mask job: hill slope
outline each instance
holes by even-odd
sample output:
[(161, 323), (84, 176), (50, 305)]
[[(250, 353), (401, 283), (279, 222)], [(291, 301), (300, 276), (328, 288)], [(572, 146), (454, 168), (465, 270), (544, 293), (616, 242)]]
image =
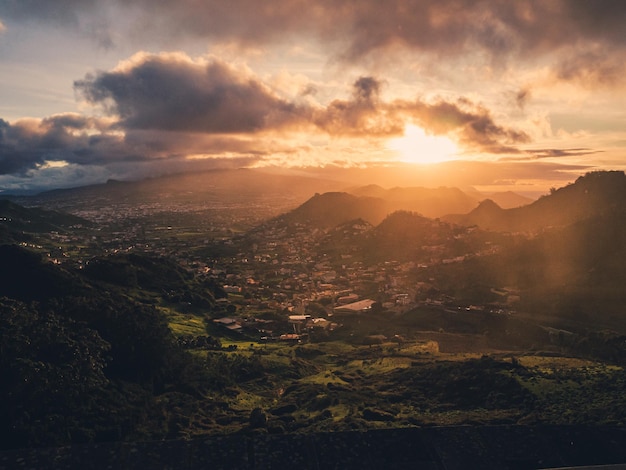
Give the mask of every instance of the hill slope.
[(297, 208), (281, 217), (286, 223), (298, 223), (311, 225), (318, 228), (330, 228), (355, 219), (362, 219), (373, 225), (380, 223), (385, 217), (389, 211), (389, 204), (382, 199), (370, 197), (360, 197), (340, 192), (331, 192), (322, 194), (317, 194)]
[(484, 203), (466, 215), (455, 215), (444, 217), (447, 221), (466, 226), (477, 225), (484, 229), (514, 232), (534, 232), (551, 227), (566, 226), (596, 216), (622, 212), (626, 210), (626, 175), (622, 171), (591, 172), (577, 179), (574, 183), (559, 189), (527, 206), (504, 210), (493, 203)]

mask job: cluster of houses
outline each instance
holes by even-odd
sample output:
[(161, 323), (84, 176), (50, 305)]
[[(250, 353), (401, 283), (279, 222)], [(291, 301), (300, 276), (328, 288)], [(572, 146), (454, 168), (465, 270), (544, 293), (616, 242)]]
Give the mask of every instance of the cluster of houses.
[[(417, 306), (425, 303), (433, 307), (449, 308), (456, 301), (452, 298), (428, 297), (427, 292), (433, 285), (423, 282), (416, 282), (410, 274), (428, 266), (423, 260), (386, 261), (368, 266), (357, 260), (356, 247), (352, 253), (349, 244), (339, 244), (347, 247), (343, 253), (325, 253), (321, 241), (325, 232), (300, 224), (285, 225), (275, 224), (266, 226), (264, 233), (258, 233), (248, 251), (211, 268), (203, 267), (203, 272), (221, 282), (229, 296), (229, 302), (235, 303), (237, 316), (216, 319), (215, 323), (234, 331), (254, 331), (262, 337), (288, 341), (298, 341), (315, 331), (327, 331), (337, 325), (336, 320), (342, 315), (353, 315), (381, 311), (401, 313)], [(283, 320), (280, 325), (259, 324), (256, 316), (247, 313), (267, 309), (282, 313)], [(446, 264), (463, 262), (465, 256), (446, 258), (441, 247), (435, 246), (426, 251), (432, 258), (432, 263)], [(505, 307), (519, 301), (519, 293), (512, 289), (501, 289), (496, 292)], [(346, 238), (367, 229), (367, 225), (357, 223), (344, 229)], [(472, 306), (466, 311), (484, 310), (485, 306)], [(497, 247), (487, 246), (484, 254), (492, 253)]]

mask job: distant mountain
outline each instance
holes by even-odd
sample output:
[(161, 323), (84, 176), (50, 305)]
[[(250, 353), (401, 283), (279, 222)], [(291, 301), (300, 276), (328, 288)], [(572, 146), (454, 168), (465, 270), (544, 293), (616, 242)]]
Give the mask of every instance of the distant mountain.
[(263, 208), (264, 212), (275, 215), (296, 207), (318, 192), (337, 190), (342, 186), (340, 183), (307, 176), (276, 174), (254, 169), (238, 169), (236, 170), (217, 170), (195, 173), (184, 173), (130, 182), (110, 180), (106, 183), (75, 188), (49, 191), (28, 197), (13, 197), (14, 201), (27, 206), (39, 206), (76, 213), (131, 205), (135, 207), (142, 205), (146, 211), (153, 205), (155, 211), (163, 210), (165, 206), (188, 212), (201, 210), (207, 207), (229, 207), (238, 206)]
[(286, 223), (299, 223), (308, 224), (320, 228), (330, 228), (355, 219), (361, 219), (373, 225), (377, 225), (385, 218), (389, 211), (389, 207), (386, 201), (372, 197), (360, 197), (341, 192), (330, 192), (322, 194), (317, 194), (297, 208), (281, 217)]
[[(473, 198), (478, 202), (481, 202), (487, 199), (490, 199), (503, 209), (507, 209), (519, 207), (532, 203), (535, 199), (530, 198), (511, 191), (507, 191), (483, 193), (471, 187), (462, 189), (464, 193)], [(458, 214), (462, 212), (454, 212)]]
[[(486, 198), (490, 199), (503, 209), (507, 209), (519, 207), (531, 204), (534, 200), (530, 198), (523, 196), (511, 191), (506, 191), (504, 192), (499, 192), (487, 194)], [(479, 200), (484, 200), (484, 197)]]
[(396, 187), (387, 190), (377, 185), (370, 185), (350, 190), (351, 194), (366, 197), (374, 197), (384, 199), (389, 204), (390, 212), (401, 210), (416, 212), (427, 217), (435, 218), (452, 213), (463, 213), (471, 210), (477, 206), (478, 200), (457, 188), (442, 187), (438, 188), (412, 187)]
[(533, 200), (510, 191), (488, 194), (484, 194), (474, 190), (463, 191), (457, 188), (449, 187), (428, 188), (424, 187), (396, 187), (389, 189), (385, 189), (377, 185), (369, 185), (348, 190), (352, 194), (358, 196), (374, 197), (383, 199), (389, 203), (391, 211), (402, 210), (416, 212), (427, 217), (436, 218), (451, 214), (467, 213), (477, 207), (480, 202), (488, 198), (492, 200), (502, 208), (508, 208), (519, 207), (531, 203)]
[[(311, 223), (315, 226), (329, 228), (359, 218), (377, 226), (388, 215), (398, 211), (412, 212), (428, 218), (438, 218), (450, 214), (474, 210), (486, 211), (484, 204), (493, 204), (501, 210), (493, 201), (480, 203), (476, 197), (481, 193), (469, 195), (457, 188), (440, 187), (436, 188), (411, 187), (386, 189), (374, 184), (350, 189), (349, 192), (318, 194), (290, 213), (284, 219), (289, 222)], [(499, 198), (509, 204), (528, 200), (513, 193), (500, 193)]]
[[(278, 171), (259, 169), (237, 169), (233, 170), (215, 170), (196, 173), (184, 173), (128, 182), (124, 181), (110, 180), (105, 183), (75, 188), (46, 191), (34, 196), (12, 196), (12, 201), (27, 207), (37, 207), (71, 213), (93, 220), (110, 220), (131, 212), (136, 216), (167, 211), (181, 213), (198, 213), (207, 210), (228, 210), (234, 218), (245, 219), (252, 225), (296, 208), (317, 193), (344, 191), (347, 185), (345, 181), (325, 179), (314, 173)], [(398, 187), (387, 189), (375, 184), (346, 190), (354, 196), (384, 200), (388, 207), (383, 216), (368, 213), (365, 219), (372, 223), (381, 221), (384, 216), (396, 210), (407, 210), (434, 218), (450, 214), (466, 213), (475, 208), (487, 196), (477, 192), (466, 192), (454, 187), (427, 188), (423, 187)], [(527, 199), (513, 193), (495, 193), (490, 197), (503, 207), (512, 207), (527, 203)], [(237, 213), (241, 210), (248, 212), (244, 215)]]
[(557, 190), (526, 206), (510, 209), (502, 209), (492, 201), (486, 201), (467, 214), (446, 216), (445, 220), (449, 222), (467, 226), (476, 225), (484, 229), (500, 231), (517, 232), (534, 232), (553, 227), (559, 227), (569, 225), (593, 217), (614, 213), (620, 213), (626, 211), (626, 175), (620, 171), (602, 171), (589, 173), (579, 178), (573, 183)]
[(475, 225), (485, 229), (492, 229), (497, 226), (500, 226), (503, 220), (508, 219), (506, 210), (503, 209), (491, 199), (487, 199), (478, 204), (480, 205), (466, 215), (451, 215), (444, 217), (445, 220), (456, 224), (468, 226)]

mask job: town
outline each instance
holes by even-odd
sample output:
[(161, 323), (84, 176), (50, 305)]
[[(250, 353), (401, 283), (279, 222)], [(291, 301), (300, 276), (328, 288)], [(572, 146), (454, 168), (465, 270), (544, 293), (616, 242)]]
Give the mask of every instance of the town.
[[(253, 340), (298, 342), (330, 338), (334, 330), (341, 327), (346, 316), (373, 313), (392, 319), (418, 307), (452, 313), (468, 313), (485, 312), (511, 315), (519, 298), (519, 292), (513, 287), (490, 285), (491, 295), (488, 302), (459, 299), (442, 289), (433, 273), (439, 267), (453, 268), (469, 259), (497, 254), (501, 246), (474, 228), (453, 227), (440, 221), (418, 218), (425, 238), (418, 252), (410, 256), (380, 257), (382, 253), (369, 253), (364, 242), (375, 228), (365, 220), (352, 220), (335, 227), (322, 227), (303, 221), (290, 221), (280, 215), (266, 220), (254, 204), (230, 204), (208, 208), (165, 202), (128, 205), (104, 201), (99, 205), (74, 212), (88, 222), (69, 233), (51, 232), (47, 255), (52, 262), (82, 268), (94, 256), (138, 253), (171, 259), (196, 277), (220, 286), (226, 295), (216, 300), (216, 308), (206, 314), (208, 321), (221, 328), (222, 333), (237, 333)], [(186, 312), (203, 313), (190, 303), (181, 307)], [(396, 218), (419, 217), (415, 214), (401, 213)]]

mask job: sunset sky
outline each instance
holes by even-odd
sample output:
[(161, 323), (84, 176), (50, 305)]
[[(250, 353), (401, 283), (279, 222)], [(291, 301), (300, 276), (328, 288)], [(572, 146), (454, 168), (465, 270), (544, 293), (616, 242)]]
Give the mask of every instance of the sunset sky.
[(626, 5), (623, 0), (267, 0), (0, 0), (0, 191), (64, 187), (203, 169), (271, 166), (297, 168), (391, 166), (396, 162), (415, 163), (416, 184), (426, 185), (430, 174), (434, 185), (445, 184), (445, 174), (456, 175), (458, 182), (488, 191), (507, 189), (529, 193), (564, 184), (592, 169), (626, 169)]

